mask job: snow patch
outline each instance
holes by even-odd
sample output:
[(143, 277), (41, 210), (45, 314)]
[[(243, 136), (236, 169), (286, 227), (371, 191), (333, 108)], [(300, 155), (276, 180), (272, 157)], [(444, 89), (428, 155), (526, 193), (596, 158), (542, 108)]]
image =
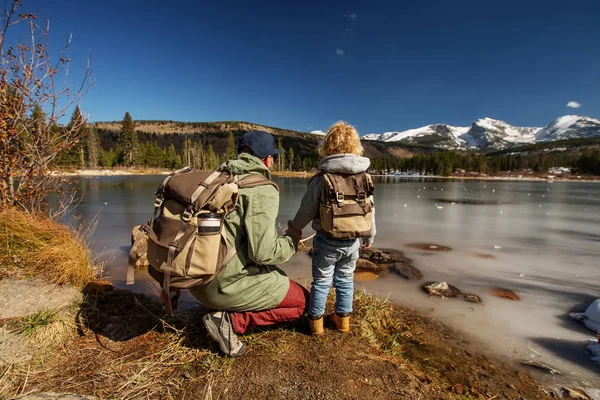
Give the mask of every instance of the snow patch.
[(576, 138), (585, 138), (600, 137), (600, 120), (584, 116), (570, 115), (565, 115), (554, 120), (537, 134), (536, 139), (538, 141), (549, 141), (562, 140)]

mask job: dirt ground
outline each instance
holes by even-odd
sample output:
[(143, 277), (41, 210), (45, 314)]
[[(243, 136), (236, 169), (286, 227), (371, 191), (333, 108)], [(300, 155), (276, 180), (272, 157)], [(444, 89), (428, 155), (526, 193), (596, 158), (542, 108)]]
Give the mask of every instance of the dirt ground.
[(46, 392), (75, 393), (106, 398), (296, 399), (525, 399), (530, 400), (551, 398), (527, 373), (511, 365), (491, 359), (476, 352), (453, 331), (408, 309), (397, 307), (383, 300), (357, 292), (351, 334), (342, 334), (329, 328), (322, 340), (309, 336), (306, 320), (243, 336), (242, 340), (248, 345), (248, 353), (237, 360), (220, 356), (207, 337), (201, 322), (202, 308), (197, 308), (163, 321), (162, 305), (146, 296), (116, 289), (106, 282), (88, 284), (84, 291), (84, 301), (77, 316), (79, 334), (32, 368), (14, 368), (8, 376), (12, 394)]

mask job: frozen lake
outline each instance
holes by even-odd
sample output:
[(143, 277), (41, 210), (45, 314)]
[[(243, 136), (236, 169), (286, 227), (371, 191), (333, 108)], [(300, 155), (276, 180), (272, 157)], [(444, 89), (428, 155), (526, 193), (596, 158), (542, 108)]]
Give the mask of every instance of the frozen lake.
[[(594, 387), (600, 387), (600, 366), (591, 362), (585, 348), (586, 340), (595, 335), (568, 317), (569, 312), (584, 310), (588, 303), (600, 296), (600, 183), (588, 182), (469, 181), (422, 179), (378, 178), (376, 182), (377, 234), (374, 247), (399, 249), (405, 253), (424, 274), (424, 281), (446, 281), (465, 292), (477, 294), (483, 299), (485, 306), (456, 299), (430, 298), (420, 290), (419, 283), (390, 274), (357, 286), (423, 312), (468, 335), (474, 342), (499, 355), (513, 359), (531, 359), (546, 363), (561, 371), (563, 375), (548, 379), (584, 382)], [(103, 259), (107, 260), (106, 273), (117, 287), (126, 288), (125, 275), (131, 228), (149, 219), (154, 199), (153, 193), (164, 177), (160, 176), (81, 177), (79, 186), (85, 197), (75, 212), (88, 220), (101, 213), (95, 236), (94, 248)], [(281, 203), (279, 222), (283, 227), (296, 211), (306, 186), (306, 179), (280, 179)], [(310, 281), (310, 258), (299, 253), (292, 261), (283, 267), (292, 278), (308, 285)], [(493, 287), (503, 287), (514, 291), (522, 300), (517, 301), (495, 298), (487, 291)], [(421, 242), (434, 243), (451, 247), (450, 252), (433, 252), (418, 250), (406, 245)], [(134, 290), (157, 294), (157, 287), (139, 271)]]

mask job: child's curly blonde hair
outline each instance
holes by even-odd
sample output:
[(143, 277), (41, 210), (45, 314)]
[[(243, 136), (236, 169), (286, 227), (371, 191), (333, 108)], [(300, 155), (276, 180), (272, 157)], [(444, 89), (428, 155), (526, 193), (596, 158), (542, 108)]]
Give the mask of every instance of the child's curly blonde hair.
[(359, 135), (355, 127), (343, 121), (338, 121), (328, 129), (325, 139), (319, 149), (319, 153), (324, 157), (326, 157), (337, 154), (349, 154), (362, 155), (364, 150), (361, 144)]

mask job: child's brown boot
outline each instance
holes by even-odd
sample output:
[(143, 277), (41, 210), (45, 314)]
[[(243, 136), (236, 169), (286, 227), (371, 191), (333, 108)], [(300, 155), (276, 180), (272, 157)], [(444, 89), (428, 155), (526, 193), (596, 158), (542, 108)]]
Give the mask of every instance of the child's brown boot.
[(341, 314), (334, 313), (331, 318), (337, 330), (341, 332), (346, 333), (350, 331), (350, 318), (348, 314), (344, 314), (340, 315)]
[(313, 318), (309, 315), (308, 320), (312, 335), (319, 336), (324, 334), (323, 321), (323, 316), (321, 316), (317, 318)]

